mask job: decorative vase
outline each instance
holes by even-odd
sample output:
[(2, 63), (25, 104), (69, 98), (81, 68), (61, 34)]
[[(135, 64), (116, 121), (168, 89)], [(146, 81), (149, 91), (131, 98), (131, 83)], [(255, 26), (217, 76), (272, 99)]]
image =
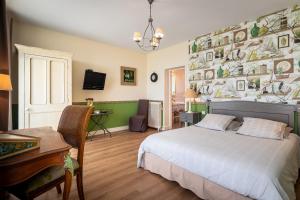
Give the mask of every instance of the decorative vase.
[(268, 27), (264, 26), (262, 26), (259, 31), (259, 36), (262, 36), (268, 33), (269, 30)]
[(192, 53), (196, 53), (197, 51), (197, 45), (195, 41), (192, 46)]
[(225, 78), (230, 76), (230, 73), (228, 69), (225, 69), (223, 73), (223, 77), (225, 77)]
[(219, 78), (223, 78), (223, 75), (224, 71), (221, 66), (220, 66), (218, 70), (217, 71), (217, 77)]
[(255, 38), (256, 37), (259, 35), (260, 28), (258, 27), (256, 23), (255, 23), (253, 28), (251, 30), (251, 36)]

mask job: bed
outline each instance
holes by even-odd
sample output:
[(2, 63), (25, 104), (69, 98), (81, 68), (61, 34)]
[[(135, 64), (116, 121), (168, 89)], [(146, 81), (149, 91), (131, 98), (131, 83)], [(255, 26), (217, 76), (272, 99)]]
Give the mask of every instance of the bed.
[[(275, 140), (246, 136), (237, 134), (233, 131), (222, 132), (193, 126), (167, 131), (152, 135), (146, 138), (142, 143), (139, 149), (137, 166), (160, 175), (169, 180), (176, 181), (183, 187), (192, 191), (198, 196), (203, 199), (256, 199), (277, 200), (296, 199), (294, 186), (298, 177), (299, 161), (299, 137), (295, 134), (290, 134), (285, 140)], [(238, 101), (240, 102), (215, 102), (210, 104), (210, 113), (230, 115), (233, 115), (240, 119), (244, 117), (251, 117), (262, 118), (286, 123), (291, 127), (295, 128), (295, 112), (297, 112), (297, 106), (265, 103)]]

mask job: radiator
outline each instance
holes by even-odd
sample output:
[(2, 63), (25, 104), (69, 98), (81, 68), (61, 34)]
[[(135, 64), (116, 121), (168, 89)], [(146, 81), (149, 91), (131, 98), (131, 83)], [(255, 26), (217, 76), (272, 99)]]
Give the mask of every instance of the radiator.
[(160, 102), (151, 102), (151, 100), (149, 104), (148, 121), (148, 126), (154, 128), (158, 128), (156, 129), (160, 130), (162, 122), (162, 103)]

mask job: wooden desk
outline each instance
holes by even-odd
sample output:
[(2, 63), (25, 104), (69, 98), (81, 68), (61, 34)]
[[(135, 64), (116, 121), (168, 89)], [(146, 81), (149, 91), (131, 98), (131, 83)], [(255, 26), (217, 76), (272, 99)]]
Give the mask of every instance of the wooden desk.
[[(40, 143), (40, 148), (11, 157), (4, 159), (0, 160), (0, 188), (3, 192), (6, 187), (14, 185), (22, 182), (28, 179), (43, 170), (49, 167), (59, 165), (64, 165), (64, 158), (71, 148), (64, 140), (61, 134), (51, 129), (51, 128), (46, 127), (44, 128), (26, 129), (11, 131), (6, 133), (12, 133), (39, 137), (41, 138)], [(72, 176), (70, 172), (66, 169), (65, 176), (65, 185), (63, 195), (64, 200), (68, 199), (70, 191), (72, 180)]]

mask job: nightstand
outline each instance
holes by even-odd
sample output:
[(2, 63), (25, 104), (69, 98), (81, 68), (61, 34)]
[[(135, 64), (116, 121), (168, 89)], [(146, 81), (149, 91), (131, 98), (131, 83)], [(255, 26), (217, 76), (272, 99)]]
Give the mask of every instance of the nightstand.
[(187, 125), (192, 125), (198, 123), (201, 119), (201, 113), (199, 112), (190, 112), (192, 113), (185, 112), (181, 112), (180, 115), (180, 121), (185, 123)]

